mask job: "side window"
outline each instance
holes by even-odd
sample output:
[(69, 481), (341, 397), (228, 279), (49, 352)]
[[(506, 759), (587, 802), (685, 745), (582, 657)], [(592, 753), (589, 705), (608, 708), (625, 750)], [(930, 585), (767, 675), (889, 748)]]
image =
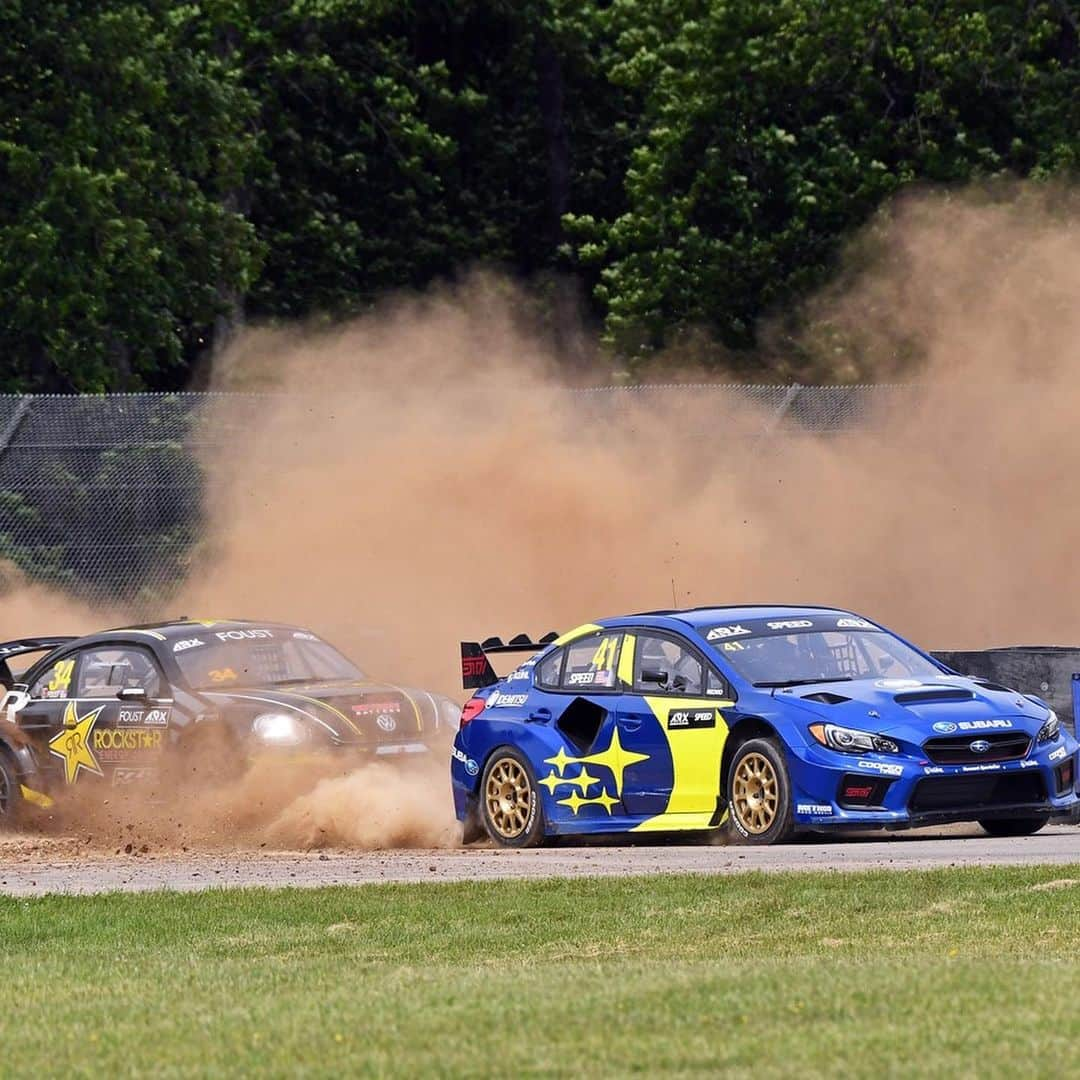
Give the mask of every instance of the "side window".
[(615, 688), (619, 649), (622, 639), (622, 633), (609, 633), (597, 635), (592, 635), (566, 646), (566, 662), (562, 674), (561, 687), (566, 690), (610, 690)]
[(134, 687), (143, 687), (151, 698), (160, 697), (162, 682), (157, 666), (149, 653), (142, 649), (129, 646), (94, 647), (81, 653), (77, 682), (77, 696), (84, 698), (115, 698), (120, 689)]
[(719, 697), (731, 697), (732, 693), (725, 680), (715, 671), (711, 668), (706, 668), (706, 684), (705, 691), (708, 696)]
[(75, 665), (75, 660), (72, 656), (57, 661), (42, 675), (35, 681), (28, 691), (31, 698), (44, 700), (55, 699), (63, 699), (74, 695), (71, 686), (72, 677)]
[(704, 673), (702, 662), (685, 646), (671, 638), (645, 635), (638, 638), (634, 669), (634, 691), (647, 694), (661, 692), (676, 693), (687, 696), (701, 696), (703, 692)]
[(554, 688), (558, 686), (563, 658), (565, 653), (565, 649), (556, 649), (537, 666), (536, 685), (543, 687)]

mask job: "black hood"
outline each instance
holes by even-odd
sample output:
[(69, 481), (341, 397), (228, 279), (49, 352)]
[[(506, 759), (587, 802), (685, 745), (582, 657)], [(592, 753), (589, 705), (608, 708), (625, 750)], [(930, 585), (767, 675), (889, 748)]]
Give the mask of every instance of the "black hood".
[(247, 721), (264, 712), (284, 712), (297, 715), (312, 729), (339, 744), (374, 744), (422, 741), (434, 734), (438, 721), (436, 700), (430, 693), (378, 682), (362, 681), (346, 683), (313, 682), (284, 686), (233, 688), (227, 691), (207, 691), (206, 695), (225, 716)]

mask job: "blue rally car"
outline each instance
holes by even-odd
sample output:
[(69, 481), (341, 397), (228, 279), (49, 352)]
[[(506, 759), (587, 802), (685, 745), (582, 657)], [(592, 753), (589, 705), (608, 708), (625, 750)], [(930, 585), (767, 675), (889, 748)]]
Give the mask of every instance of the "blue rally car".
[[(467, 841), (487, 834), (500, 845), (524, 848), (556, 835), (715, 829), (728, 824), (744, 841), (761, 845), (783, 841), (799, 831), (910, 827), (943, 822), (978, 821), (992, 835), (1030, 835), (1054, 817), (1078, 817), (1077, 744), (1044, 702), (987, 680), (958, 674), (881, 626), (850, 612), (830, 608), (761, 606), (664, 611), (605, 620), (533, 642), (526, 637), (462, 644), (463, 682), (474, 694), (464, 707), (450, 762), (455, 804)], [(504, 678), (496, 677), (488, 655), (515, 651), (536, 653)]]

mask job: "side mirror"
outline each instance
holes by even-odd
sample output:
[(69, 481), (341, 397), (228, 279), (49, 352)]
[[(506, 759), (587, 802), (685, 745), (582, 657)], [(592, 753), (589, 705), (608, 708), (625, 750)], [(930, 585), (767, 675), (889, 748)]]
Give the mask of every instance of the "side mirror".
[(664, 687), (668, 681), (668, 672), (660, 669), (646, 668), (642, 668), (640, 674), (640, 682), (653, 683)]
[(133, 702), (146, 702), (149, 698), (145, 687), (136, 686), (134, 687), (124, 687), (119, 690), (116, 697), (122, 701)]

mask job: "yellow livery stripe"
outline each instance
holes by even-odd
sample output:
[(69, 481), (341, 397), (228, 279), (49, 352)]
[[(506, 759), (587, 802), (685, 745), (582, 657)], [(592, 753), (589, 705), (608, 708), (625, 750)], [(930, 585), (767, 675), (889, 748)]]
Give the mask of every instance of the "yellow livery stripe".
[(590, 633), (594, 633), (603, 629), (602, 627), (596, 624), (587, 623), (565, 633), (556, 639), (552, 644), (558, 646), (566, 644)]
[(54, 800), (45, 794), (29, 788), (24, 785), (20, 785), (20, 790), (23, 800), (44, 809), (50, 809), (54, 804)]

